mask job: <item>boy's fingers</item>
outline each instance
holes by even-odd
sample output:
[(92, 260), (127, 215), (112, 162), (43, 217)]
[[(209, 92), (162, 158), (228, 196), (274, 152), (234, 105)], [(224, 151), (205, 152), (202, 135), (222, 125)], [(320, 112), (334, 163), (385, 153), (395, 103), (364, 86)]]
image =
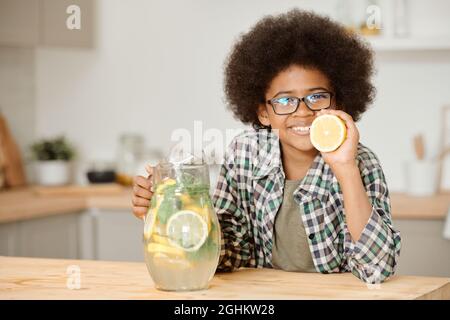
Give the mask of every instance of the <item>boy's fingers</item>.
[(145, 216), (148, 210), (148, 208), (144, 207), (133, 207), (133, 214), (137, 217), (141, 219), (143, 219)]
[(150, 205), (150, 200), (137, 196), (134, 195), (132, 198), (132, 203), (134, 206), (141, 207), (149, 207)]
[(349, 123), (353, 123), (354, 122), (352, 117), (348, 114), (343, 111), (339, 110), (334, 110), (336, 115), (338, 115), (340, 118)]
[(147, 190), (151, 190), (150, 189), (152, 185), (152, 179), (146, 178), (142, 176), (136, 176), (135, 178), (134, 176), (134, 181), (135, 185), (139, 186)]
[(137, 185), (134, 185), (133, 188), (133, 192), (135, 196), (138, 196), (143, 198), (146, 199), (150, 200), (153, 194), (153, 192), (152, 192), (147, 189), (141, 187)]
[(354, 127), (355, 125), (353, 118), (348, 114), (341, 110), (328, 109), (324, 110), (326, 109), (322, 110), (317, 114), (318, 116), (324, 114), (332, 114), (337, 116), (341, 118), (346, 123), (347, 127)]
[(148, 177), (138, 176), (134, 177), (133, 192), (132, 202), (133, 206), (133, 214), (140, 219), (144, 219), (150, 205), (150, 201), (153, 195), (153, 185), (152, 181), (153, 169), (149, 164), (145, 168), (149, 175)]
[(353, 122), (353, 118), (347, 113), (341, 110), (329, 109), (325, 110), (322, 110), (323, 112), (324, 113), (337, 115), (338, 116), (343, 120), (347, 122)]

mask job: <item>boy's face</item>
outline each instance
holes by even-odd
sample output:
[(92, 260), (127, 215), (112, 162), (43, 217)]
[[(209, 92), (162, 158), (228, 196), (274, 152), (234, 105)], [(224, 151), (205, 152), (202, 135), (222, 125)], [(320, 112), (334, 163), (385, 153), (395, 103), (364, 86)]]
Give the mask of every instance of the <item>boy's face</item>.
[[(263, 125), (270, 126), (278, 133), (282, 146), (293, 148), (297, 150), (306, 152), (314, 149), (309, 137), (309, 129), (313, 120), (315, 119), (317, 112), (310, 110), (302, 100), (294, 113), (283, 115), (276, 114), (272, 105), (268, 103), (259, 106), (258, 115), (259, 120)], [(325, 92), (333, 92), (327, 77), (317, 69), (307, 68), (298, 65), (294, 65), (279, 73), (272, 81), (266, 93), (266, 101), (276, 98), (285, 97), (295, 97), (302, 98), (314, 93)], [(332, 98), (330, 108), (334, 108), (335, 104), (334, 98)]]

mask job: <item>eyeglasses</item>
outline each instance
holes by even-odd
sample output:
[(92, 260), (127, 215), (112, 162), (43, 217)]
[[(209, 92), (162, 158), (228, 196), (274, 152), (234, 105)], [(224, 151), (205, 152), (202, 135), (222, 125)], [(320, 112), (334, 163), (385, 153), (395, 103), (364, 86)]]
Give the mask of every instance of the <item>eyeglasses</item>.
[(312, 111), (317, 111), (331, 107), (331, 102), (333, 94), (329, 92), (316, 92), (302, 98), (296, 97), (284, 97), (274, 98), (267, 101), (273, 108), (274, 112), (279, 115), (285, 115), (290, 114), (296, 112), (302, 100), (308, 108)]

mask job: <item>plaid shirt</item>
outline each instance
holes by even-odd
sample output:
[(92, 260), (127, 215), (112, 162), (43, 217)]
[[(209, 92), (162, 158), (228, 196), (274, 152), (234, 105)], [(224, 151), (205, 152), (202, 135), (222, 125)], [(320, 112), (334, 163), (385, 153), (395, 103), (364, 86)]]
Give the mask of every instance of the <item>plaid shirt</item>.
[[(382, 169), (376, 156), (366, 147), (359, 143), (357, 157), (357, 161), (365, 188), (373, 208), (369, 219), (358, 241), (353, 243), (346, 223), (343, 196), (338, 181), (319, 152), (306, 175), (294, 193), (294, 199), (303, 209), (302, 219), (308, 238), (309, 245), (316, 271), (323, 273), (329, 273), (350, 271), (359, 278), (369, 283), (380, 283), (394, 273), (400, 252), (400, 233), (392, 228), (389, 194)], [(275, 218), (282, 202), (285, 175), (282, 166), (278, 135), (268, 130), (249, 130), (235, 137), (230, 145), (221, 168), (216, 189), (213, 197), (222, 232), (221, 257), (217, 271), (232, 271), (240, 267), (273, 268), (272, 259), (273, 234)]]

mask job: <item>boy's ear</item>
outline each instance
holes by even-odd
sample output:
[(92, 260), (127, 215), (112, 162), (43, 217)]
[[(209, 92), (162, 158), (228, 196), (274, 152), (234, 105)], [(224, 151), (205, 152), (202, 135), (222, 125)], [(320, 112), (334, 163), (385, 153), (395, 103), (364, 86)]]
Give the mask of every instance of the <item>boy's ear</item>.
[(258, 107), (258, 113), (257, 111), (258, 118), (261, 124), (265, 126), (270, 126), (270, 123), (268, 114), (266, 106), (264, 104), (260, 104)]

